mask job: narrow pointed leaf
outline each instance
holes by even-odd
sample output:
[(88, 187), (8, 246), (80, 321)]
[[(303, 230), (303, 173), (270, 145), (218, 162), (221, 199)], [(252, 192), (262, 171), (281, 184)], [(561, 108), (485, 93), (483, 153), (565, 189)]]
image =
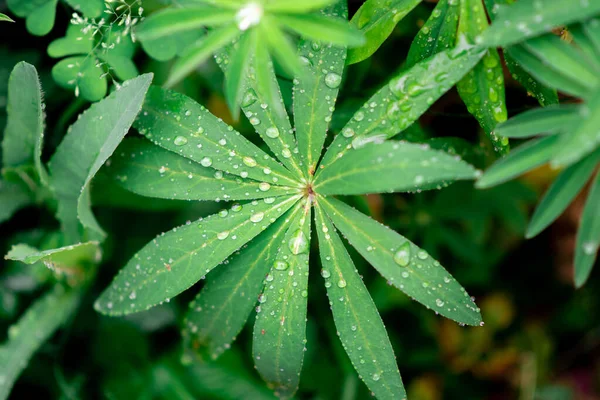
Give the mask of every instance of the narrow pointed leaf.
[(544, 84), (535, 78), (523, 68), (521, 66), (507, 50), (503, 54), (505, 63), (512, 77), (518, 82), (530, 93), (537, 98), (541, 106), (545, 106), (557, 104), (559, 103), (558, 95), (556, 89)]
[(201, 29), (203, 27), (220, 25), (231, 22), (235, 16), (235, 12), (231, 10), (223, 9), (207, 6), (193, 6), (195, 7), (175, 8), (170, 8), (153, 14), (145, 19), (135, 30), (136, 37), (142, 42), (154, 40), (182, 32)]
[(471, 165), (445, 152), (431, 149), (426, 145), (415, 144), (404, 142), (386, 141), (380, 144), (371, 144), (359, 149), (349, 151), (321, 171), (314, 183), (314, 189), (320, 194), (357, 194), (391, 192), (413, 191), (441, 186), (456, 180), (473, 179), (477, 177), (477, 171)]
[(89, 197), (89, 188), (91, 180), (127, 133), (141, 107), (152, 79), (152, 74), (146, 74), (132, 80), (125, 82), (120, 90), (116, 91), (100, 102), (93, 105), (81, 115), (71, 127), (50, 162), (50, 182), (56, 194), (58, 202), (57, 217), (60, 221), (68, 242), (78, 242), (82, 238), (78, 223), (100, 235), (104, 234), (92, 214)]
[(554, 105), (530, 110), (517, 115), (504, 123), (499, 124), (496, 130), (496, 135), (514, 138), (526, 138), (537, 135), (549, 135), (564, 132), (571, 129), (576, 123), (579, 118), (579, 107), (572, 105)]
[(13, 20), (8, 16), (2, 13), (0, 13), (0, 22), (16, 22)]
[(7, 399), (13, 385), (34, 354), (45, 341), (49, 339), (52, 335), (73, 313), (79, 302), (80, 294), (79, 290), (69, 290), (57, 284), (56, 286), (30, 306), (18, 322), (10, 327), (8, 331), (8, 340), (0, 346), (0, 375), (2, 379), (0, 386), (0, 399)]
[(289, 29), (293, 30), (304, 38), (322, 42), (328, 42), (333, 44), (352, 47), (362, 45), (365, 41), (363, 34), (357, 29), (344, 20), (337, 18), (332, 18), (317, 14), (282, 15), (277, 15), (277, 21)]
[(481, 188), (487, 188), (507, 181), (539, 166), (548, 162), (557, 150), (559, 141), (557, 136), (550, 136), (532, 140), (520, 146), (514, 150), (508, 155), (498, 161), (487, 170), (476, 183), (476, 187)]
[(593, 151), (600, 145), (600, 91), (597, 91), (589, 101), (579, 106), (579, 122), (573, 127), (571, 135), (562, 135), (559, 148), (556, 154), (552, 159), (552, 166), (564, 166), (572, 164)]
[[(316, 165), (322, 152), (324, 143), (341, 82), (345, 64), (346, 52), (345, 47), (336, 47), (330, 44), (306, 40), (302, 40), (299, 45), (299, 53), (303, 62), (303, 72), (301, 77), (296, 79), (293, 89), (294, 109), (294, 119), (299, 151), (307, 172), (312, 176), (315, 171)], [(337, 14), (345, 17), (347, 13), (345, 2), (340, 0), (335, 6), (322, 12), (326, 15)]]
[(43, 144), (44, 126), (44, 116), (42, 94), (42, 90), (37, 72), (34, 66), (24, 62), (20, 62), (14, 68), (10, 76), (8, 85), (7, 122), (2, 143), (2, 158), (4, 167), (15, 167), (26, 164), (35, 164), (39, 178), (43, 183), (47, 183), (47, 173), (41, 161), (41, 156)]
[(406, 129), (430, 108), (431, 104), (458, 82), (481, 58), (485, 53), (465, 43), (453, 49), (441, 52), (426, 60), (419, 63), (395, 77), (375, 94), (359, 109), (336, 137), (325, 154), (319, 168), (324, 168), (347, 150), (350, 144), (355, 144), (359, 147), (371, 142), (379, 142), (395, 135)]
[(110, 315), (121, 315), (146, 310), (177, 295), (190, 287), (225, 260), (231, 254), (256, 236), (271, 224), (271, 220), (279, 217), (297, 201), (299, 197), (280, 197), (257, 201), (234, 207), (227, 212), (220, 213), (174, 229), (159, 236), (139, 251), (116, 276), (113, 281), (96, 302), (95, 307), (97, 311)]
[[(506, 154), (509, 150), (508, 139), (496, 136), (494, 130), (497, 124), (507, 119), (507, 113), (505, 96), (504, 75), (498, 52), (494, 49), (489, 49), (478, 64), (457, 84), (458, 91), (469, 112), (476, 118), (486, 134), (490, 139), (496, 152), (500, 154)], [(462, 0), (460, 6), (460, 20), (458, 28), (458, 36), (464, 35), (470, 42), (474, 41), (476, 36), (488, 28), (486, 13), (482, 0)]]
[(365, 60), (373, 54), (391, 34), (396, 25), (400, 21), (422, 1), (420, 0), (367, 0), (359, 9), (353, 17), (351, 23), (359, 29), (365, 35), (366, 41), (362, 46), (349, 50), (347, 64), (353, 64)]
[(456, 42), (459, 16), (460, 12), (459, 2), (448, 0), (440, 0), (437, 4), (429, 18), (416, 35), (409, 50), (406, 63), (406, 68), (409, 68), (422, 61), (442, 51), (447, 50), (454, 46)]
[(233, 115), (234, 119), (238, 120), (239, 114), (239, 108), (246, 84), (246, 80), (253, 50), (257, 39), (256, 34), (256, 30), (248, 34), (242, 35), (233, 51), (233, 55), (230, 61), (227, 73), (227, 78), (225, 84), (225, 95), (230, 109)]
[(600, 150), (596, 150), (593, 154), (574, 164), (567, 168), (558, 176), (550, 187), (537, 207), (527, 229), (526, 237), (530, 238), (535, 236), (559, 217), (588, 181), (600, 161)]
[(351, 244), (384, 278), (415, 300), (438, 313), (457, 322), (472, 325), (478, 325), (482, 322), (479, 310), (465, 290), (441, 265), (424, 251), (396, 232), (343, 203), (332, 198), (319, 197), (317, 201), (335, 225)]
[(206, 353), (214, 360), (228, 348), (242, 329), (257, 302), (258, 297), (264, 286), (264, 279), (274, 262), (279, 246), (288, 227), (288, 222), (301, 209), (297, 207), (282, 216), (251, 242), (236, 253), (222, 266), (211, 272), (207, 277), (206, 283), (198, 295), (191, 303), (185, 318), (183, 334), (185, 340), (192, 349), (202, 354)]
[(128, 190), (140, 195), (157, 198), (187, 200), (204, 200), (223, 201), (256, 199), (298, 193), (298, 189), (292, 189), (279, 186), (273, 186), (268, 190), (257, 181), (242, 178), (207, 167), (201, 165), (155, 145), (146, 140), (132, 139), (126, 139), (121, 144), (111, 159), (110, 165), (106, 170), (109, 176), (116, 180), (119, 185)]
[(288, 228), (277, 252), (276, 260), (272, 265), (271, 270), (265, 281), (264, 292), (260, 295), (253, 337), (253, 354), (256, 367), (261, 376), (278, 397), (286, 399), (292, 397), (299, 384), (306, 342), (307, 289), (311, 226), (311, 207), (307, 201), (303, 201), (301, 210), (288, 224)]
[(576, 287), (581, 287), (585, 283), (589, 276), (597, 256), (598, 250), (600, 246), (600, 173), (597, 173), (594, 181), (592, 184), (581, 218), (580, 226), (577, 234), (575, 254), (575, 268), (574, 277)]
[(135, 124), (139, 132), (158, 145), (207, 167), (211, 167), (232, 174), (257, 180), (266, 184), (289, 185), (297, 186), (289, 171), (288, 171), (275, 160), (193, 100), (181, 94), (153, 86), (148, 92), (143, 108)]
[(600, 13), (600, 2), (591, 0), (583, 0), (575, 4), (571, 2), (562, 0), (532, 0), (530, 1), (517, 1), (510, 5), (500, 6), (493, 24), (483, 35), (481, 43), (489, 47), (506, 46), (549, 31), (553, 28), (588, 18)]
[(308, 11), (312, 11), (321, 9), (332, 4), (336, 3), (336, 0), (305, 0), (301, 1), (293, 0), (279, 0), (275, 2), (269, 2), (265, 4), (265, 9), (269, 11), (278, 12), (298, 14)]
[(587, 36), (594, 46), (597, 54), (600, 54), (600, 18), (592, 18), (584, 23), (583, 26), (585, 32)]
[(333, 225), (323, 213), (320, 207), (316, 207), (316, 216), (315, 220), (322, 266), (321, 274), (325, 280), (325, 284), (338, 335), (354, 367), (371, 392), (379, 399), (405, 399), (406, 395), (394, 355), (394, 352), (383, 323), (374, 303)]
[(219, 49), (235, 40), (239, 36), (240, 32), (236, 25), (232, 24), (212, 30), (198, 40), (193, 44), (187, 47), (179, 59), (174, 64), (170, 72), (169, 77), (164, 86), (171, 87), (182, 80), (185, 77), (196, 69)]
[(281, 67), (290, 74), (294, 76), (300, 75), (301, 71), (301, 66), (295, 43), (291, 42), (287, 37), (282, 28), (285, 27), (279, 25), (276, 18), (266, 18), (260, 25), (262, 37), (265, 38), (269, 47), (269, 51)]

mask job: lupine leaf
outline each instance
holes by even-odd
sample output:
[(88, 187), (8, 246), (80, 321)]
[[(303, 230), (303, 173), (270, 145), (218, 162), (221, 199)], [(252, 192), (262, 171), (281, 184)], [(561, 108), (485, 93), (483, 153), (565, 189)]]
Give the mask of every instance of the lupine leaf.
[(574, 164), (567, 168), (558, 176), (550, 187), (537, 207), (527, 229), (526, 237), (530, 238), (535, 236), (553, 222), (566, 208), (577, 195), (589, 179), (600, 161), (600, 150), (596, 150), (593, 154)]
[(136, 36), (141, 42), (150, 41), (174, 35), (183, 32), (200, 29), (207, 26), (216, 26), (226, 24), (234, 20), (235, 13), (231, 10), (199, 5), (194, 7), (176, 8), (171, 8), (163, 10), (153, 14), (142, 22), (135, 31)]
[(362, 33), (344, 20), (324, 16), (315, 14), (297, 15), (278, 15), (276, 20), (287, 28), (296, 32), (304, 38), (319, 41), (328, 42), (334, 44), (352, 47), (362, 45), (365, 41)]
[(139, 251), (115, 277), (113, 281), (96, 302), (95, 307), (97, 311), (110, 315), (121, 315), (146, 310), (186, 290), (223, 261), (231, 254), (256, 236), (292, 206), (300, 198), (297, 196), (266, 199), (234, 207), (230, 211), (220, 213), (174, 229), (159, 236)]
[(499, 125), (496, 129), (496, 135), (514, 138), (525, 138), (537, 135), (547, 135), (569, 131), (579, 118), (579, 107), (572, 105), (554, 105), (541, 108), (533, 109), (522, 113)]
[(455, 45), (456, 41), (460, 8), (456, 0), (440, 0), (437, 4), (429, 18), (416, 35), (409, 50), (406, 63), (406, 68), (409, 68), (441, 51), (449, 49)]
[(269, 11), (281, 12), (288, 13), (300, 13), (305, 11), (309, 11), (316, 10), (323, 8), (332, 4), (336, 3), (336, 0), (304, 0), (300, 2), (296, 0), (279, 0), (275, 2), (269, 2), (265, 4), (265, 9)]
[(206, 283), (195, 299), (191, 302), (185, 318), (183, 335), (188, 344), (192, 349), (201, 353), (207, 352), (213, 360), (227, 349), (241, 330), (257, 302), (258, 297), (264, 286), (264, 279), (273, 264), (279, 246), (288, 227), (289, 220), (293, 218), (301, 208), (297, 207), (285, 214), (247, 245), (234, 254), (225, 264), (208, 274)]
[(597, 173), (594, 181), (592, 184), (581, 218), (580, 226), (577, 234), (575, 254), (574, 278), (576, 287), (580, 287), (585, 283), (588, 278), (597, 256), (598, 249), (600, 245), (600, 173)]
[(325, 286), (339, 337), (354, 367), (371, 392), (379, 399), (405, 399), (406, 395), (394, 355), (393, 349), (378, 311), (341, 240), (332, 224), (317, 205), (315, 209), (316, 216), (315, 221), (322, 266), (321, 274), (325, 280)]
[[(477, 120), (490, 139), (496, 152), (500, 154), (505, 154), (509, 151), (508, 138), (500, 138), (493, 133), (497, 124), (506, 120), (507, 116), (503, 71), (498, 52), (494, 49), (489, 49), (478, 64), (457, 84), (458, 91), (468, 110)], [(488, 28), (486, 13), (482, 0), (462, 0), (460, 7), (460, 19), (458, 29), (458, 35), (464, 35), (470, 41), (474, 41), (476, 36)]]
[[(310, 175), (314, 174), (317, 162), (322, 152), (324, 143), (341, 82), (345, 64), (346, 52), (345, 47), (336, 47), (330, 44), (302, 40), (299, 45), (299, 52), (303, 65), (302, 67), (304, 71), (301, 78), (295, 80), (293, 91), (294, 120), (299, 151), (306, 169)], [(347, 15), (346, 2), (340, 1), (336, 6), (324, 11), (325, 15), (337, 14), (343, 17)]]
[(290, 74), (297, 76), (301, 74), (301, 65), (297, 55), (296, 44), (291, 42), (287, 37), (282, 28), (286, 26), (278, 23), (277, 18), (269, 17), (265, 17), (259, 26), (259, 30), (261, 31), (261, 37), (264, 38), (269, 48), (270, 53), (282, 68)]
[(572, 129), (571, 135), (562, 135), (559, 147), (556, 154), (552, 157), (552, 165), (557, 166), (563, 166), (572, 164), (593, 151), (600, 145), (600, 91), (597, 91), (589, 101), (579, 106), (579, 121)]
[(19, 184), (2, 180), (0, 180), (0, 223), (1, 223), (11, 218), (14, 213), (21, 208), (33, 203), (33, 200), (31, 192)]
[(226, 25), (212, 30), (204, 36), (199, 39), (193, 44), (187, 47), (180, 57), (174, 64), (172, 68), (168, 79), (164, 86), (171, 87), (177, 83), (190, 73), (211, 56), (216, 50), (233, 41), (239, 36), (240, 32), (236, 25)]
[(499, 6), (494, 22), (490, 28), (483, 34), (481, 43), (489, 47), (506, 46), (549, 31), (555, 27), (586, 19), (600, 13), (600, 2), (589, 0), (582, 0), (576, 4), (562, 0), (532, 0), (530, 1), (518, 1), (510, 5)]
[(182, 55), (188, 47), (192, 45), (204, 35), (204, 30), (194, 30), (190, 31), (181, 32), (171, 35), (162, 37), (158, 39), (141, 41), (141, 45), (144, 51), (152, 58), (159, 61), (167, 61), (178, 55)]
[(398, 76), (394, 78), (374, 95), (359, 109), (336, 137), (325, 154), (319, 168), (324, 168), (347, 150), (350, 143), (356, 143), (358, 147), (371, 142), (377, 142), (395, 135), (401, 132), (407, 128), (429, 109), (432, 103), (440, 97), (465, 75), (481, 58), (485, 53), (467, 44), (463, 44), (453, 49), (441, 52), (403, 72)]
[(89, 195), (89, 186), (92, 179), (102, 165), (110, 156), (127, 133), (136, 116), (140, 110), (152, 78), (152, 74), (146, 74), (124, 83), (122, 88), (100, 102), (93, 105), (73, 124), (52, 158), (50, 164), (50, 182), (57, 197), (58, 203), (57, 217), (60, 221), (68, 242), (80, 242), (82, 237), (79, 227), (80, 222), (84, 228), (94, 231), (96, 235), (103, 235), (102, 229), (98, 225), (91, 211)]
[(353, 64), (364, 60), (369, 57), (377, 50), (393, 31), (397, 23), (421, 2), (421, 0), (367, 0), (359, 9), (350, 22), (364, 33), (366, 41), (362, 46), (355, 48), (349, 50), (348, 55), (347, 64)]
[(161, 147), (179, 154), (204, 166), (211, 167), (232, 174), (265, 182), (266, 190), (273, 184), (288, 186), (298, 186), (290, 172), (260, 149), (193, 100), (181, 94), (153, 86), (148, 92), (143, 108), (135, 124), (138, 131)]
[(479, 310), (464, 289), (440, 264), (425, 252), (408, 240), (394, 231), (345, 204), (332, 198), (319, 197), (317, 201), (335, 225), (357, 251), (389, 282), (417, 301), (446, 317), (467, 325), (478, 325), (482, 322)]
[(259, 182), (242, 178), (207, 167), (201, 165), (155, 145), (146, 140), (134, 139), (125, 139), (117, 149), (111, 159), (110, 165), (106, 170), (109, 175), (118, 182), (120, 186), (137, 194), (144, 196), (169, 199), (226, 201), (256, 199), (298, 193), (298, 189), (291, 189), (278, 186), (273, 186), (266, 192)]
[(13, 20), (8, 16), (2, 13), (0, 13), (0, 22), (16, 22)]
[(239, 114), (239, 108), (238, 106), (241, 102), (246, 84), (245, 80), (248, 74), (248, 69), (250, 65), (251, 57), (257, 39), (256, 30), (250, 33), (241, 37), (233, 51), (233, 55), (228, 66), (227, 77), (225, 84), (225, 94), (229, 107), (233, 114), (234, 119), (238, 120)]
[(0, 346), (0, 375), (3, 379), (0, 383), (0, 399), (8, 398), (12, 386), (35, 352), (73, 313), (79, 302), (80, 294), (79, 290), (69, 290), (60, 285), (57, 285), (34, 303), (19, 320), (16, 324), (11, 326), (8, 331), (8, 341)]
[(549, 136), (538, 139), (532, 140), (520, 146), (514, 150), (508, 155), (491, 166), (481, 177), (476, 183), (476, 187), (481, 188), (487, 188), (509, 180), (539, 166), (548, 162), (556, 151), (559, 141), (557, 136)]
[(593, 43), (597, 53), (600, 54), (600, 18), (592, 18), (584, 23), (583, 26), (585, 32), (591, 42)]
[(311, 226), (311, 209), (309, 200), (303, 200), (301, 211), (287, 224), (288, 228), (277, 252), (276, 260), (272, 265), (271, 270), (265, 281), (264, 291), (260, 296), (253, 336), (253, 353), (256, 369), (278, 397), (287, 399), (293, 396), (299, 384), (306, 342), (307, 289)]
[(25, 62), (20, 62), (15, 67), (10, 76), (8, 86), (7, 121), (2, 144), (2, 158), (4, 167), (14, 167), (26, 164), (35, 164), (39, 178), (44, 184), (47, 180), (47, 173), (41, 161), (41, 156), (43, 144), (44, 118), (42, 91), (37, 72), (35, 67)]
[(439, 187), (454, 180), (473, 179), (477, 176), (477, 172), (472, 166), (461, 160), (442, 151), (432, 150), (429, 146), (395, 141), (386, 141), (380, 144), (371, 144), (359, 149), (350, 150), (320, 172), (314, 183), (314, 189), (320, 194), (357, 194), (391, 192), (414, 191), (426, 188)]

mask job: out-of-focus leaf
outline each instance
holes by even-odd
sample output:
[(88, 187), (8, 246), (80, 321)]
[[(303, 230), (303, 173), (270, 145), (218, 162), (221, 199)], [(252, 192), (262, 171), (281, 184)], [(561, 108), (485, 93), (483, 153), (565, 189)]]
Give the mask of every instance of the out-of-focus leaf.
[(579, 288), (585, 283), (588, 278), (597, 256), (598, 249), (600, 246), (600, 173), (598, 173), (591, 187), (581, 218), (580, 226), (577, 234), (575, 254), (574, 273), (575, 286)]
[(555, 105), (542, 108), (533, 109), (519, 114), (507, 121), (498, 125), (496, 129), (496, 135), (503, 136), (514, 138), (526, 138), (537, 135), (549, 135), (564, 132), (571, 129), (579, 118), (579, 108), (574, 105)]
[(0, 180), (0, 223), (1, 223), (11, 218), (14, 213), (21, 208), (33, 203), (33, 197), (30, 191), (26, 189), (21, 185), (16, 183)]
[(56, 13), (56, 7), (59, 0), (7, 0), (7, 4), (10, 10), (17, 16), (22, 18), (26, 18), (26, 26), (28, 31), (32, 34), (38, 36), (43, 36), (49, 33), (53, 27)]

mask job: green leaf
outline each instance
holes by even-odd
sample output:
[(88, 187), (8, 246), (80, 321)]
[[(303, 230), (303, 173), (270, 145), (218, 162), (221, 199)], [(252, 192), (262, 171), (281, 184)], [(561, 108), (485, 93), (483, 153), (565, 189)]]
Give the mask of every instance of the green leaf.
[(549, 31), (553, 28), (586, 19), (600, 13), (600, 2), (587, 0), (582, 0), (576, 5), (571, 2), (562, 0), (532, 0), (530, 1), (518, 1), (510, 5), (499, 6), (494, 23), (481, 37), (481, 43), (489, 47), (506, 46)]
[(0, 13), (0, 22), (16, 22), (13, 20), (8, 16), (2, 13)]
[(394, 355), (393, 349), (378, 311), (341, 240), (332, 224), (324, 214), (320, 207), (315, 207), (315, 223), (319, 241), (319, 250), (323, 269), (321, 270), (339, 338), (354, 367), (371, 392), (379, 399), (405, 399), (406, 395)]
[(596, 178), (591, 187), (590, 192), (581, 217), (580, 227), (577, 234), (575, 256), (575, 270), (574, 274), (575, 286), (579, 288), (585, 283), (588, 278), (597, 256), (598, 249), (600, 245), (600, 174), (596, 174)]
[(264, 292), (260, 295), (253, 337), (253, 356), (256, 368), (262, 377), (279, 398), (291, 398), (298, 388), (306, 343), (307, 288), (308, 284), (311, 225), (311, 207), (308, 199), (300, 202), (301, 212), (286, 224), (288, 229), (277, 252), (276, 261), (272, 264), (270, 273), (265, 279)]
[(209, 6), (194, 6), (196, 7), (175, 8), (171, 8), (154, 13), (143, 21), (135, 30), (136, 36), (141, 42), (150, 41), (188, 31), (197, 30), (203, 27), (211, 26), (211, 27), (229, 23), (234, 20), (235, 14), (232, 10), (217, 8)]
[[(490, 49), (485, 54), (482, 59), (457, 85), (458, 92), (468, 110), (478, 121), (480, 125), (491, 140), (496, 152), (500, 154), (505, 154), (509, 151), (508, 138), (500, 138), (493, 133), (497, 124), (506, 120), (507, 116), (504, 82), (504, 75), (498, 52), (494, 49)], [(486, 13), (482, 0), (462, 0), (460, 7), (460, 19), (458, 29), (459, 38), (464, 34), (468, 41), (474, 42), (476, 36), (488, 28)]]
[(143, 108), (135, 124), (136, 129), (159, 146), (188, 158), (204, 166), (211, 167), (229, 173), (263, 182), (267, 192), (272, 184), (296, 187), (298, 185), (289, 172), (275, 160), (219, 119), (213, 115), (205, 108), (186, 96), (172, 91), (152, 87), (148, 92)]
[(38, 75), (35, 67), (25, 62), (20, 62), (14, 68), (10, 76), (8, 86), (7, 121), (2, 144), (3, 158), (3, 167), (15, 167), (26, 164), (35, 164), (39, 178), (45, 184), (47, 180), (47, 173), (41, 161), (41, 156), (43, 144), (44, 118), (44, 109), (42, 97), (42, 90)]
[(528, 171), (548, 162), (556, 151), (559, 143), (558, 136), (549, 136), (530, 141), (520, 146), (503, 158), (498, 161), (487, 170), (476, 183), (476, 187), (483, 189), (505, 182)]
[(107, 64), (109, 73), (118, 79), (123, 81), (127, 80), (132, 79), (139, 75), (137, 68), (134, 62), (129, 58), (125, 56), (120, 55), (111, 53), (99, 53), (97, 55), (99, 60), (103, 61)]
[(127, 133), (134, 119), (140, 110), (152, 78), (152, 74), (146, 74), (122, 84), (122, 89), (116, 91), (100, 102), (93, 105), (81, 115), (71, 127), (52, 158), (50, 164), (50, 182), (57, 197), (58, 203), (57, 217), (60, 221), (68, 242), (80, 242), (82, 237), (78, 224), (100, 236), (104, 233), (97, 223), (91, 211), (89, 195), (89, 184), (102, 165), (110, 156)]
[(264, 41), (268, 44), (270, 53), (284, 70), (290, 74), (297, 76), (301, 74), (301, 65), (297, 53), (296, 44), (291, 42), (287, 37), (283, 30), (287, 26), (283, 24), (279, 24), (276, 18), (269, 17), (265, 17), (261, 22), (259, 26), (259, 30), (261, 34), (261, 42)]
[(134, 139), (125, 139), (117, 149), (110, 160), (110, 164), (106, 171), (122, 187), (137, 194), (144, 196), (167, 199), (224, 201), (256, 199), (298, 193), (298, 189), (289, 189), (278, 186), (272, 186), (267, 192), (259, 182), (242, 178), (207, 167), (201, 165), (155, 145), (146, 140)]
[[(323, 148), (341, 82), (344, 69), (346, 54), (346, 48), (324, 43), (302, 40), (299, 45), (299, 52), (302, 62), (303, 73), (301, 77), (296, 79), (293, 89), (294, 120), (299, 152), (308, 174), (313, 175)], [(341, 16), (347, 16), (347, 8), (344, 1), (339, 1), (336, 6), (324, 11), (325, 15), (337, 14)]]
[(345, 20), (325, 16), (317, 14), (300, 14), (298, 15), (277, 15), (277, 22), (289, 29), (294, 31), (304, 38), (322, 42), (326, 42), (337, 45), (353, 47), (362, 45), (365, 41), (364, 35)]
[(223, 212), (174, 229), (159, 236), (139, 251), (118, 274), (96, 302), (95, 309), (102, 313), (110, 315), (122, 315), (145, 310), (169, 299), (187, 289), (220, 264), (230, 255), (269, 226), (272, 219), (276, 219), (296, 203), (300, 196), (271, 198), (233, 207), (227, 212)]
[(79, 56), (66, 58), (60, 61), (52, 68), (52, 76), (58, 85), (68, 89), (74, 90), (76, 96), (80, 95), (85, 99), (94, 102), (100, 100), (106, 95), (107, 89), (107, 84), (106, 79), (102, 76), (104, 72), (102, 68), (97, 66), (95, 57)]
[(584, 23), (583, 26), (586, 35), (593, 44), (596, 50), (596, 53), (600, 54), (600, 18), (592, 18)]
[(268, 2), (264, 5), (265, 9), (269, 11), (278, 13), (280, 12), (284, 13), (297, 14), (295, 13), (301, 14), (305, 12), (310, 11), (318, 10), (330, 5), (335, 4), (338, 0), (304, 0), (300, 2), (296, 0), (280, 0), (273, 2)]
[(20, 209), (34, 202), (31, 192), (19, 184), (0, 180), (0, 223), (1, 223), (11, 218), (14, 213)]
[(531, 238), (535, 236), (543, 230), (562, 214), (566, 208), (577, 195), (589, 179), (600, 161), (600, 152), (598, 149), (596, 152), (564, 170), (556, 179), (550, 187), (537, 207), (527, 229), (526, 237)]
[(193, 44), (187, 47), (180, 57), (174, 64), (170, 72), (169, 78), (165, 84), (166, 87), (171, 87), (177, 83), (194, 70), (202, 63), (208, 59), (211, 55), (219, 49), (235, 40), (241, 34), (236, 25), (227, 25), (222, 27), (212, 30), (204, 36), (199, 39)]
[(185, 340), (192, 349), (201, 353), (207, 353), (212, 359), (216, 359), (228, 348), (242, 329), (257, 302), (258, 297), (264, 285), (264, 279), (274, 262), (278, 248), (288, 227), (287, 221), (291, 220), (301, 208), (296, 207), (293, 211), (289, 211), (248, 244), (247, 247), (243, 247), (228, 260), (226, 264), (208, 274), (206, 283), (190, 306), (185, 318), (183, 334)]
[(496, 129), (496, 135), (514, 138), (526, 138), (537, 135), (548, 135), (565, 132), (569, 131), (579, 118), (579, 107), (574, 105), (554, 105), (541, 108), (533, 109), (519, 114), (507, 121), (498, 125)]
[(579, 121), (571, 129), (571, 134), (561, 136), (561, 140), (556, 153), (552, 159), (552, 166), (564, 166), (572, 164), (593, 151), (600, 145), (600, 108), (600, 91), (597, 91), (589, 101), (579, 106)]
[(314, 189), (320, 194), (326, 195), (331, 194), (356, 194), (411, 191), (440, 187), (452, 181), (477, 178), (477, 172), (472, 166), (461, 160), (442, 151), (432, 150), (426, 145), (415, 144), (404, 142), (386, 141), (380, 144), (371, 144), (359, 149), (351, 150), (319, 172), (314, 183)]
[(319, 197), (317, 201), (335, 225), (357, 251), (389, 282), (420, 303), (446, 317), (467, 325), (480, 325), (481, 321), (480, 311), (464, 289), (441, 265), (424, 251), (396, 232), (343, 203), (332, 198)]
[(43, 36), (50, 32), (53, 27), (56, 13), (56, 7), (58, 0), (7, 0), (7, 4), (10, 10), (17, 16), (22, 18), (26, 18), (26, 26), (28, 31), (32, 34), (38, 36)]
[(89, 18), (95, 18), (99, 17), (104, 9), (104, 0), (66, 0), (67, 3), (76, 10), (79, 11)]
[(353, 17), (351, 23), (364, 33), (366, 41), (362, 46), (349, 50), (348, 55), (347, 64), (353, 64), (364, 60), (371, 56), (382, 44), (393, 31), (397, 23), (401, 20), (421, 2), (421, 0), (367, 0), (359, 9)]
[(354, 114), (352, 118), (335, 138), (325, 154), (319, 168), (323, 169), (347, 150), (350, 144), (355, 144), (359, 147), (370, 142), (378, 142), (391, 137), (401, 132), (407, 128), (429, 109), (431, 105), (465, 75), (483, 56), (484, 52), (465, 43), (451, 50), (443, 51), (403, 72), (394, 78), (374, 95)]
[(558, 96), (556, 90), (542, 83), (533, 77), (526, 71), (520, 65), (506, 50), (503, 55), (505, 63), (513, 79), (520, 83), (526, 90), (538, 99), (540, 105), (545, 106), (557, 104), (559, 103)]
[(141, 45), (145, 52), (152, 58), (159, 61), (167, 61), (178, 55), (182, 55), (188, 47), (192, 45), (204, 35), (203, 29), (191, 31), (181, 32), (154, 40), (146, 40), (141, 42)]
[(94, 44), (94, 39), (91, 32), (84, 34), (79, 26), (75, 25), (69, 25), (66, 32), (65, 36), (52, 41), (47, 48), (47, 52), (50, 57), (59, 58), (71, 55), (86, 55), (93, 52)]
[(258, 31), (254, 30), (251, 32), (241, 36), (240, 40), (233, 48), (233, 55), (230, 60), (228, 70), (226, 75), (227, 77), (225, 84), (225, 95), (230, 109), (236, 121), (239, 116), (239, 106), (243, 96), (251, 60), (253, 50), (256, 45)]
[(437, 4), (429, 18), (416, 35), (409, 50), (405, 67), (409, 68), (422, 61), (444, 50), (450, 49), (455, 45), (456, 41), (460, 8), (455, 0), (440, 0)]
[(69, 290), (60, 285), (56, 286), (31, 305), (19, 321), (8, 329), (8, 341), (0, 346), (0, 374), (3, 378), (0, 387), (0, 399), (7, 399), (13, 385), (33, 355), (42, 344), (51, 337), (54, 332), (73, 314), (80, 300), (80, 290)]

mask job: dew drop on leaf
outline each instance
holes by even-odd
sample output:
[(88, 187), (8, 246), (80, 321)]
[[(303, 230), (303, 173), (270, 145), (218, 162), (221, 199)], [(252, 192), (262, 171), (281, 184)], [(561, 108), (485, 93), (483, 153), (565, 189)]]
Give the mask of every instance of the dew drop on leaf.
[(330, 88), (334, 89), (339, 87), (342, 79), (340, 75), (336, 73), (331, 72), (325, 75), (325, 84)]
[(173, 143), (178, 146), (182, 146), (188, 143), (188, 139), (183, 136), (177, 136), (174, 140), (174, 142)]
[(405, 267), (409, 265), (410, 261), (410, 242), (406, 242), (400, 246), (394, 255), (394, 261), (399, 265)]
[(304, 233), (302, 230), (297, 230), (292, 236), (289, 242), (289, 248), (292, 253), (296, 255), (306, 252), (308, 249), (308, 242)]

